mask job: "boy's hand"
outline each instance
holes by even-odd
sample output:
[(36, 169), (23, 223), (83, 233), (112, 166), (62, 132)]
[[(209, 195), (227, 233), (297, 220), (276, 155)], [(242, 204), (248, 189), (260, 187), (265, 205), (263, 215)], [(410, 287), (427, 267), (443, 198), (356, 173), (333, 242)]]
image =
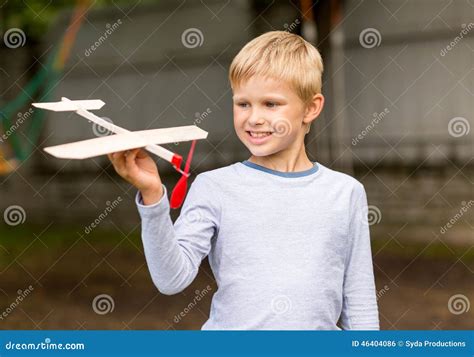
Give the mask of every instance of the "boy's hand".
[(120, 176), (140, 190), (145, 205), (153, 204), (159, 201), (163, 195), (163, 189), (157, 166), (151, 157), (143, 150), (138, 148), (136, 149), (112, 153), (107, 155), (113, 165), (115, 170)]

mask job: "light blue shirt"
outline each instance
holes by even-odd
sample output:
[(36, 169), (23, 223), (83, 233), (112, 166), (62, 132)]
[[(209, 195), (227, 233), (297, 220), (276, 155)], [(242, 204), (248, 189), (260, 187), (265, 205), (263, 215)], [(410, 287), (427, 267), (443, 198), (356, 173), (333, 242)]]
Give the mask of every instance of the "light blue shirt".
[(142, 237), (147, 264), (153, 281), (161, 293), (168, 295), (177, 294), (190, 285), (196, 276), (202, 260), (207, 256), (218, 287), (212, 299), (210, 315), (202, 330), (227, 329), (249, 330), (254, 329), (277, 329), (290, 330), (341, 329), (336, 325), (339, 319), (342, 329), (379, 329), (379, 322), (368, 225), (366, 193), (362, 184), (350, 176), (330, 169), (318, 163), (307, 171), (286, 173), (268, 169), (250, 162), (244, 161), (197, 175), (190, 188), (179, 217), (173, 225), (166, 188), (163, 198), (154, 205), (144, 205), (139, 191), (135, 199), (142, 222)]

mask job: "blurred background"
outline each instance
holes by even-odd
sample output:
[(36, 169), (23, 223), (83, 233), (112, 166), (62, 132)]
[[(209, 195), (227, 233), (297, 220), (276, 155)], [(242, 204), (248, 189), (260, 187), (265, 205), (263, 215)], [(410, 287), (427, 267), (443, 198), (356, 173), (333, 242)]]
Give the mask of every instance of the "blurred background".
[[(323, 90), (327, 106), (307, 137), (309, 159), (354, 176), (365, 185), (368, 196), (374, 266), (382, 329), (472, 329), (474, 325), (474, 200), (473, 130), (474, 114), (474, 0), (377, 0), (266, 1), (253, 0), (221, 1), (120, 0), (48, 1), (0, 0), (0, 329), (199, 329), (208, 317), (211, 298), (217, 288), (206, 258), (196, 279), (184, 292), (174, 296), (161, 295), (155, 288), (148, 273), (140, 237), (140, 222), (134, 201), (136, 190), (117, 176), (106, 157), (79, 161), (54, 159), (41, 150), (45, 147), (109, 134), (73, 113), (53, 113), (34, 109), (31, 102), (60, 100), (62, 95), (71, 99), (102, 99), (107, 105), (97, 114), (118, 125), (131, 130), (195, 124), (209, 132), (208, 138), (197, 143), (192, 169), (192, 175), (247, 159), (250, 155), (233, 131), (231, 97), (227, 74), (231, 60), (246, 42), (266, 31), (279, 30), (301, 34), (321, 51), (325, 65)], [(171, 189), (180, 177), (167, 162), (157, 159), (166, 186)], [(190, 142), (164, 146), (186, 157)], [(180, 210), (173, 210), (174, 221)]]

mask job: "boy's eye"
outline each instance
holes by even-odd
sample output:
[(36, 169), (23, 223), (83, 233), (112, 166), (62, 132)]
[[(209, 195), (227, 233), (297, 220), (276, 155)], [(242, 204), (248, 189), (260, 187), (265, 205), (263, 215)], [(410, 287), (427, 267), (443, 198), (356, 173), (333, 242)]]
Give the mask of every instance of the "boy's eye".
[(265, 103), (266, 106), (270, 108), (276, 107), (278, 104), (279, 103), (269, 101)]
[(248, 103), (241, 102), (236, 104), (239, 105), (237, 106), (244, 108), (246, 108), (248, 105)]

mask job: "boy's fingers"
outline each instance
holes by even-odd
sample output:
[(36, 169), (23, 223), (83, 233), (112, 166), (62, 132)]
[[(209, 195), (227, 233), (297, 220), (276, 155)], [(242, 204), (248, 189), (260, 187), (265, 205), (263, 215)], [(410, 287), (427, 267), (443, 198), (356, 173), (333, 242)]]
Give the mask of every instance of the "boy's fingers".
[(111, 161), (118, 160), (116, 159), (120, 156), (121, 152), (115, 152), (108, 154), (108, 155)]
[(130, 175), (131, 171), (136, 168), (136, 161), (137, 155), (141, 152), (140, 148), (133, 149), (109, 154), (108, 155), (117, 173), (124, 178), (128, 180)]
[(127, 167), (131, 168), (134, 164), (135, 166), (135, 159), (139, 150), (135, 149), (134, 150), (130, 150), (125, 153), (125, 160)]
[(126, 173), (125, 162), (125, 152), (123, 151), (121, 152), (116, 152), (111, 154), (112, 156), (112, 162), (114, 167), (117, 172), (118, 173), (122, 176)]
[(148, 155), (146, 151), (140, 148), (138, 149), (137, 150), (137, 158), (140, 159), (147, 157)]

